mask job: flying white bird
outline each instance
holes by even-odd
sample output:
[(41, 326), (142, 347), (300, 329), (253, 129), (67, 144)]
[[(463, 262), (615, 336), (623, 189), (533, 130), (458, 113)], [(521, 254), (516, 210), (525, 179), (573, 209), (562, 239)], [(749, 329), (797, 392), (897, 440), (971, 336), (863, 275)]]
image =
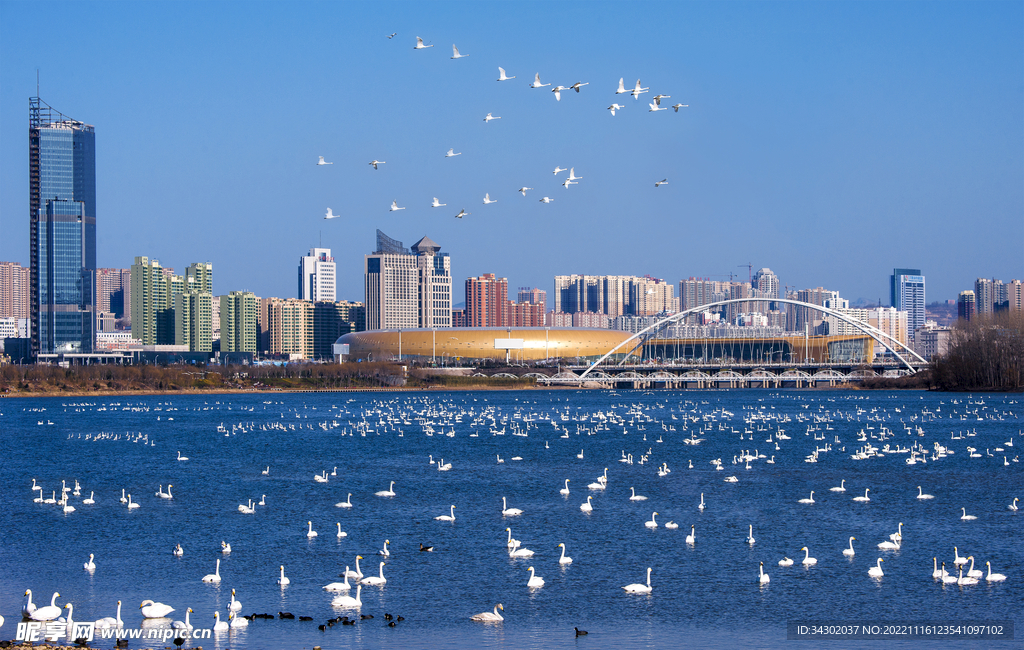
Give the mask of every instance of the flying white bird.
[(552, 91), (555, 95), (557, 101), (560, 101), (560, 91), (569, 89), (569, 87), (558, 85), (553, 88)]
[(664, 179), (655, 183), (655, 186), (658, 187), (664, 184), (666, 184), (668, 183), (667, 179)]
[(661, 107), (657, 104), (653, 102), (649, 104), (650, 108), (649, 112), (653, 112), (667, 110), (667, 107)]
[(394, 200), (391, 205), (389, 211), (405, 210), (404, 209), (406, 208), (402, 207), (398, 207), (397, 204), (397, 200)]
[(456, 46), (453, 43), (453, 56), (449, 58), (454, 59), (463, 58), (468, 56), (470, 55), (464, 55), (460, 54)]
[(577, 181), (582, 179), (582, 177), (579, 177), (575, 176), (574, 172), (574, 168), (570, 168), (570, 174), (568, 178), (568, 180), (573, 181)]
[(498, 201), (496, 200), (491, 200), (489, 197), (489, 193), (485, 193), (485, 198), (484, 196), (483, 203), (486, 204), (495, 203)]
[(324, 158), (323, 156), (319, 156), (319, 160), (317, 164), (318, 165), (330, 165), (334, 163), (332, 162), (325, 162)]
[(634, 99), (638, 99), (640, 94), (649, 91), (649, 88), (642, 88), (640, 83), (640, 79), (638, 79), (636, 84), (634, 88), (630, 93), (634, 96)]
[(434, 197), (432, 202), (431, 207), (437, 208), (438, 207), (446, 206), (447, 204), (440, 203), (437, 197)]
[(342, 215), (335, 215), (332, 213), (332, 209), (328, 207), (324, 219), (331, 219), (340, 217)]
[(574, 90), (578, 93), (579, 93), (582, 86), (589, 85), (589, 82), (576, 82), (576, 83), (570, 86), (570, 88)]
[(566, 169), (559, 166), (556, 166), (555, 170), (552, 173), (556, 175), (561, 172), (566, 171)]
[(659, 94), (653, 97), (654, 102), (660, 106), (661, 102), (661, 99), (665, 98), (669, 98), (672, 96), (667, 95)]
[(546, 86), (550, 86), (552, 84), (545, 84), (540, 82), (539, 73), (535, 73), (535, 81), (529, 86), (532, 88), (538, 88)]
[(674, 112), (678, 112), (679, 108), (684, 107), (688, 107), (688, 105), (679, 103), (680, 104), (673, 105), (672, 108), (676, 111)]
[(525, 197), (528, 190), (532, 190), (535, 188), (530, 188), (523, 186), (525, 187), (521, 187), (518, 191)]
[(450, 148), (446, 154), (445, 153), (445, 157), (453, 157), (459, 155), (461, 155), (461, 152), (457, 153), (454, 152), (453, 148)]
[(397, 35), (397, 31), (396, 33), (393, 33), (388, 36), (388, 39), (392, 39), (393, 37)]
[(549, 203), (553, 201), (555, 199), (552, 199), (546, 196), (541, 199), (538, 201), (545, 203)]
[(566, 189), (568, 189), (570, 185), (577, 184), (579, 183), (571, 181), (567, 178), (562, 184)]
[(625, 89), (624, 84), (624, 78), (620, 78), (619, 85), (618, 83), (618, 88), (615, 93), (616, 94), (625, 94), (629, 92)]
[(374, 169), (378, 169), (378, 165), (381, 164), (386, 164), (386, 161), (372, 160), (374, 161), (369, 162), (368, 164), (374, 167)]
[(467, 213), (463, 208), (455, 217), (460, 219), (468, 215), (472, 213)]
[(423, 49), (431, 47), (433, 47), (433, 45), (424, 45), (423, 42), (422, 38), (417, 36), (416, 38), (417, 42), (416, 46), (414, 46), (414, 49)]
[(617, 110), (624, 108), (624, 106), (615, 103), (606, 108), (610, 111), (612, 116), (614, 116)]
[(485, 122), (487, 122), (498, 119), (501, 119), (501, 116), (494, 116), (493, 117), (491, 113), (488, 113), (484, 119)]
[(496, 81), (503, 81), (510, 80), (515, 78), (515, 76), (510, 76), (512, 77), (507, 76), (505, 70), (501, 67), (499, 67), (499, 77)]

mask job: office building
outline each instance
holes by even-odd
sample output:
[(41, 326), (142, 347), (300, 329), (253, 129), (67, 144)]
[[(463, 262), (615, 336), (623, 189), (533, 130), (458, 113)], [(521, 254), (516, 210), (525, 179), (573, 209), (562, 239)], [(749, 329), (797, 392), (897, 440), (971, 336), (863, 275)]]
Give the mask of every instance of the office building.
[(252, 292), (233, 291), (220, 297), (221, 352), (247, 352), (256, 353), (259, 340), (260, 320), (260, 300)]
[(912, 338), (914, 331), (925, 326), (925, 278), (919, 269), (895, 269), (890, 279), (890, 305), (897, 310), (907, 312), (908, 318), (908, 330)]
[(29, 101), (30, 264), (30, 305), (33, 355), (65, 352), (92, 353), (95, 326), (94, 291), (93, 283), (96, 264), (96, 191), (94, 127), (65, 116), (34, 96)]
[(317, 302), (313, 304), (313, 345), (312, 358), (319, 360), (330, 360), (334, 358), (332, 346), (338, 338), (346, 334), (365, 330), (365, 307), (361, 302), (336, 301), (334, 302)]
[(468, 278), (465, 283), (466, 322), (468, 327), (503, 327), (509, 324), (508, 311), (508, 282), (506, 278), (497, 278), (492, 272), (476, 278)]
[(958, 319), (969, 321), (973, 319), (976, 313), (976, 307), (975, 292), (969, 290), (960, 292), (957, 303)]
[(366, 325), (369, 330), (384, 329), (446, 328), (452, 325), (452, 285), (449, 255), (440, 253), (440, 246), (425, 236), (413, 246), (411, 251), (403, 247), (402, 242), (390, 238), (377, 230), (377, 251), (365, 257), (365, 295)]
[(0, 262), (0, 318), (10, 318), (19, 319), (31, 317), (31, 293), (30, 268), (13, 262)]
[(322, 248), (312, 248), (307, 256), (301, 257), (298, 269), (298, 299), (316, 302), (334, 302), (336, 298), (336, 265), (330, 249)]
[(101, 268), (96, 270), (95, 285), (96, 295), (95, 299), (96, 311), (113, 313), (116, 319), (123, 319), (129, 323), (131, 319), (130, 303), (131, 269)]

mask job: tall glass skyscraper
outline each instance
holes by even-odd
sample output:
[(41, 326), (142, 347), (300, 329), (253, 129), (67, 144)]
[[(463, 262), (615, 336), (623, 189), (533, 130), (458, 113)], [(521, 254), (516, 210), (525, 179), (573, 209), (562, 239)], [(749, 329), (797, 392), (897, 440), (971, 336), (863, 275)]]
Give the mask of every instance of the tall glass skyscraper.
[(95, 158), (94, 127), (67, 117), (50, 107), (38, 97), (30, 98), (29, 152), (30, 160), (30, 264), (33, 355), (66, 352), (92, 353), (95, 327), (94, 282), (96, 265)]
[(912, 339), (917, 330), (925, 325), (925, 278), (921, 273), (921, 269), (904, 269), (896, 268), (890, 278), (891, 300), (891, 305), (900, 311), (906, 311), (908, 315), (908, 336)]

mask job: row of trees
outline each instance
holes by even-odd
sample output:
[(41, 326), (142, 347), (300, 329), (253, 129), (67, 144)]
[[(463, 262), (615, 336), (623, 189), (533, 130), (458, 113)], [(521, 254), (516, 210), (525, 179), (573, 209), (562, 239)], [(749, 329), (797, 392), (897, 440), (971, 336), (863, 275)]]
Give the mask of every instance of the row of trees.
[(947, 353), (932, 364), (932, 381), (935, 387), (941, 390), (965, 391), (970, 390), (999, 390), (1014, 391), (1024, 389), (1024, 312), (1003, 312), (990, 316), (975, 316), (969, 321), (959, 321), (952, 331)]

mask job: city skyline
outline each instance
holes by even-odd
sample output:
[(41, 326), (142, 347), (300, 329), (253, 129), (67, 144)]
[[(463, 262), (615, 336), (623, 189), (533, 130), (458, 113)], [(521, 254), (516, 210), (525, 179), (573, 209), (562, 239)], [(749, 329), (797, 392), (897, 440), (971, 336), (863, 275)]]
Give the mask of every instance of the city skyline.
[[(578, 15), (567, 3), (534, 8), (494, 29), (498, 8), (408, 7), (401, 16), (371, 5), (314, 5), (317, 16), (298, 16), (285, 5), (268, 4), (240, 17), (215, 5), (204, 10), (219, 37), (200, 45), (206, 34), (159, 3), (129, 8), (96, 2), (83, 18), (105, 44), (83, 52), (73, 74), (61, 64), (70, 55), (61, 42), (43, 51), (26, 44), (35, 5), (3, 5), (0, 166), (0, 258), (28, 265), (24, 109), (40, 70), (43, 100), (104, 134), (97, 147), (97, 192), (102, 209), (96, 267), (125, 267), (140, 250), (159, 259), (203, 259), (216, 265), (224, 288), (252, 290), (261, 295), (293, 296), (295, 251), (330, 247), (337, 262), (337, 296), (362, 299), (364, 244), (376, 228), (442, 240), (456, 258), (455, 279), (492, 273), (547, 290), (558, 274), (652, 275), (672, 282), (685, 277), (741, 278), (746, 264), (769, 267), (790, 287), (830, 286), (852, 301), (886, 299), (891, 269), (913, 266), (928, 276), (930, 301), (954, 298), (977, 277), (1021, 277), (1022, 222), (1020, 93), (1021, 62), (1020, 5), (1011, 3), (924, 5), (752, 5), (692, 4), (666, 7), (641, 47), (606, 52), (585, 43), (615, 41), (617, 5), (600, 5), (606, 17)], [(182, 41), (196, 43), (203, 65), (165, 63)], [(549, 83), (589, 82), (579, 93), (528, 88), (534, 71)], [(619, 76), (653, 89), (638, 101), (613, 94)], [(689, 108), (649, 114), (647, 98), (658, 91)], [(256, 66), (237, 53), (252, 37), (268, 43)], [(291, 55), (322, 39), (338, 44), (330, 56)], [(138, 35), (154, 21), (164, 21), (167, 36), (143, 43)], [(574, 167), (580, 184), (560, 188), (554, 167)], [(411, 49), (417, 34), (437, 47), (424, 52)], [(450, 40), (469, 58), (449, 60)], [(627, 106), (613, 117), (604, 108), (614, 100)], [(517, 79), (497, 83), (498, 64)], [(344, 218), (323, 221), (328, 205)], [(463, 155), (445, 160), (443, 152), (453, 146)], [(567, 33), (557, 27), (570, 19), (577, 28)], [(525, 184), (534, 188), (525, 198), (514, 191)], [(447, 208), (429, 208), (435, 194)], [(407, 209), (388, 213), (392, 199)], [(504, 118), (485, 124), (487, 111)], [(334, 165), (316, 166), (318, 154)], [(483, 205), (484, 192), (499, 203)], [(387, 160), (375, 170), (367, 161)]]

